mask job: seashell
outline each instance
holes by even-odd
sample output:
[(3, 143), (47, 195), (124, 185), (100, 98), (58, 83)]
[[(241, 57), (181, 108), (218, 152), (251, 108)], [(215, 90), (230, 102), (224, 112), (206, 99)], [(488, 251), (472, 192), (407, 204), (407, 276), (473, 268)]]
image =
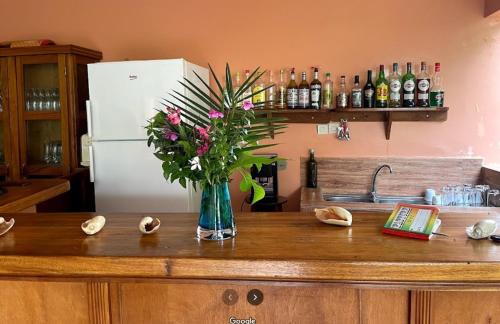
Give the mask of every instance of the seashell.
[(347, 210), (341, 207), (332, 206), (334, 207), (330, 207), (322, 209), (315, 209), (316, 218), (322, 222), (329, 224), (343, 226), (351, 226), (352, 222), (352, 214)]
[(151, 234), (156, 232), (159, 228), (161, 223), (159, 219), (157, 218), (152, 219), (154, 218), (147, 216), (142, 218), (139, 224), (139, 230), (144, 234)]
[(1, 236), (7, 233), (13, 226), (15, 222), (14, 218), (12, 218), (8, 221), (4, 221), (6, 220), (2, 217), (0, 217), (0, 236)]
[(104, 216), (98, 215), (82, 223), (81, 227), (83, 231), (84, 232), (88, 235), (92, 235), (97, 233), (104, 227), (106, 220)]
[(468, 236), (469, 237), (473, 239), (483, 239), (488, 237), (493, 234), (496, 230), (497, 229), (497, 225), (495, 221), (493, 220), (489, 219), (487, 220), (483, 220), (478, 222), (472, 226), (466, 227), (466, 232)]

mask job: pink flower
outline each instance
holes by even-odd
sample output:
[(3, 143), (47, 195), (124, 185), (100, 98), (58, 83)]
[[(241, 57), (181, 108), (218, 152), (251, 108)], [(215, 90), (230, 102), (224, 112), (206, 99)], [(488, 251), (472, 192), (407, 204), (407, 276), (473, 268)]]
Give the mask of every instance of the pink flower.
[(243, 107), (242, 105), (243, 110), (247, 111), (253, 108), (254, 108), (254, 106), (252, 102), (248, 100), (245, 100), (243, 103)]
[(165, 127), (164, 132), (164, 138), (171, 141), (176, 141), (178, 138), (179, 137), (178, 134), (169, 129), (170, 128)]
[(209, 140), (209, 134), (210, 126), (204, 128), (197, 126), (196, 129), (198, 132), (199, 136), (202, 140), (207, 141)]
[(210, 119), (214, 119), (223, 118), (224, 116), (225, 115), (221, 112), (213, 109), (211, 109), (208, 114), (208, 115)]
[(180, 114), (180, 110), (179, 108), (175, 108), (169, 107), (168, 109), (167, 107), (168, 116), (167, 114), (166, 118), (170, 124), (175, 125), (179, 125), (181, 122)]
[(201, 156), (207, 153), (209, 149), (209, 144), (206, 142), (205, 141), (202, 145), (197, 148), (197, 152), (196, 150), (198, 156)]

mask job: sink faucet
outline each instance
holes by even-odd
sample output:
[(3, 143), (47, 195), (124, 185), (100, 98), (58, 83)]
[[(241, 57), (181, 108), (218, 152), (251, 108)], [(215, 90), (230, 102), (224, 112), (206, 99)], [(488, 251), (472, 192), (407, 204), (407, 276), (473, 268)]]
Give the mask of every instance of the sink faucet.
[(374, 203), (377, 199), (376, 188), (376, 180), (379, 173), (382, 169), (387, 168), (388, 168), (389, 172), (392, 173), (392, 169), (390, 165), (386, 164), (383, 165), (377, 168), (375, 172), (372, 180), (371, 197)]

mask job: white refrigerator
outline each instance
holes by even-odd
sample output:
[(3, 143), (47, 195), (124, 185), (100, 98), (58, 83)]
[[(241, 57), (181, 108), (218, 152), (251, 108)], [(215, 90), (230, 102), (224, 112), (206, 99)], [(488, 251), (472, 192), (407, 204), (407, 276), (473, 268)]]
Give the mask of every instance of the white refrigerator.
[(160, 160), (153, 155), (154, 147), (147, 147), (147, 137), (145, 127), (148, 119), (163, 107), (160, 103), (164, 97), (176, 102), (169, 94), (174, 89), (195, 100), (197, 99), (179, 83), (185, 77), (204, 90), (203, 85), (194, 74), (194, 70), (208, 84), (209, 77), (208, 70), (182, 59), (163, 60), (108, 62), (88, 65), (89, 89), (89, 100), (87, 104), (88, 135), (90, 140), (89, 153), (91, 180), (95, 184), (96, 212), (197, 212), (199, 208), (200, 194), (194, 191), (190, 185), (186, 190), (177, 183), (171, 184), (164, 179)]

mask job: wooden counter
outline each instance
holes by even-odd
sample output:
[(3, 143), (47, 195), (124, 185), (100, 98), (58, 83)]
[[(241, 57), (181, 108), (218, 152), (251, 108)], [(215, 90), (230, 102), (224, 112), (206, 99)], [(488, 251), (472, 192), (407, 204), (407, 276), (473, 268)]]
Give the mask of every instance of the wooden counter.
[[(194, 240), (197, 216), (193, 214), (158, 214), (162, 223), (159, 233), (143, 237), (136, 228), (142, 215), (123, 214), (107, 216), (106, 227), (98, 235), (86, 237), (79, 226), (91, 214), (14, 214), (16, 224), (11, 232), (0, 238), (0, 308), (5, 309), (20, 307), (13, 295), (23, 299), (25, 307), (39, 305), (32, 310), (3, 315), (12, 322), (21, 323), (37, 317), (39, 322), (67, 322), (70, 313), (72, 323), (137, 323), (144, 322), (183, 323), (204, 322), (227, 323), (231, 315), (241, 318), (253, 317), (259, 323), (405, 323), (410, 318), (412, 323), (439, 323), (446, 318), (451, 323), (472, 323), (470, 316), (499, 320), (500, 286), (500, 246), (488, 240), (475, 241), (466, 238), (464, 227), (481, 219), (493, 218), (500, 222), (500, 214), (442, 214), (442, 232), (450, 236), (426, 241), (384, 235), (380, 233), (387, 214), (355, 213), (352, 228), (334, 227), (318, 222), (311, 213), (248, 213), (237, 215), (238, 237), (220, 243)], [(264, 293), (264, 301), (258, 306), (248, 304), (246, 293), (255, 287)], [(229, 290), (240, 297), (235, 304), (222, 300)]]
[(55, 197), (70, 190), (70, 186), (69, 181), (62, 179), (31, 179), (25, 181), (26, 185), (15, 185), (5, 186), (8, 192), (0, 196), (0, 212), (19, 212), (35, 206), (40, 203)]

